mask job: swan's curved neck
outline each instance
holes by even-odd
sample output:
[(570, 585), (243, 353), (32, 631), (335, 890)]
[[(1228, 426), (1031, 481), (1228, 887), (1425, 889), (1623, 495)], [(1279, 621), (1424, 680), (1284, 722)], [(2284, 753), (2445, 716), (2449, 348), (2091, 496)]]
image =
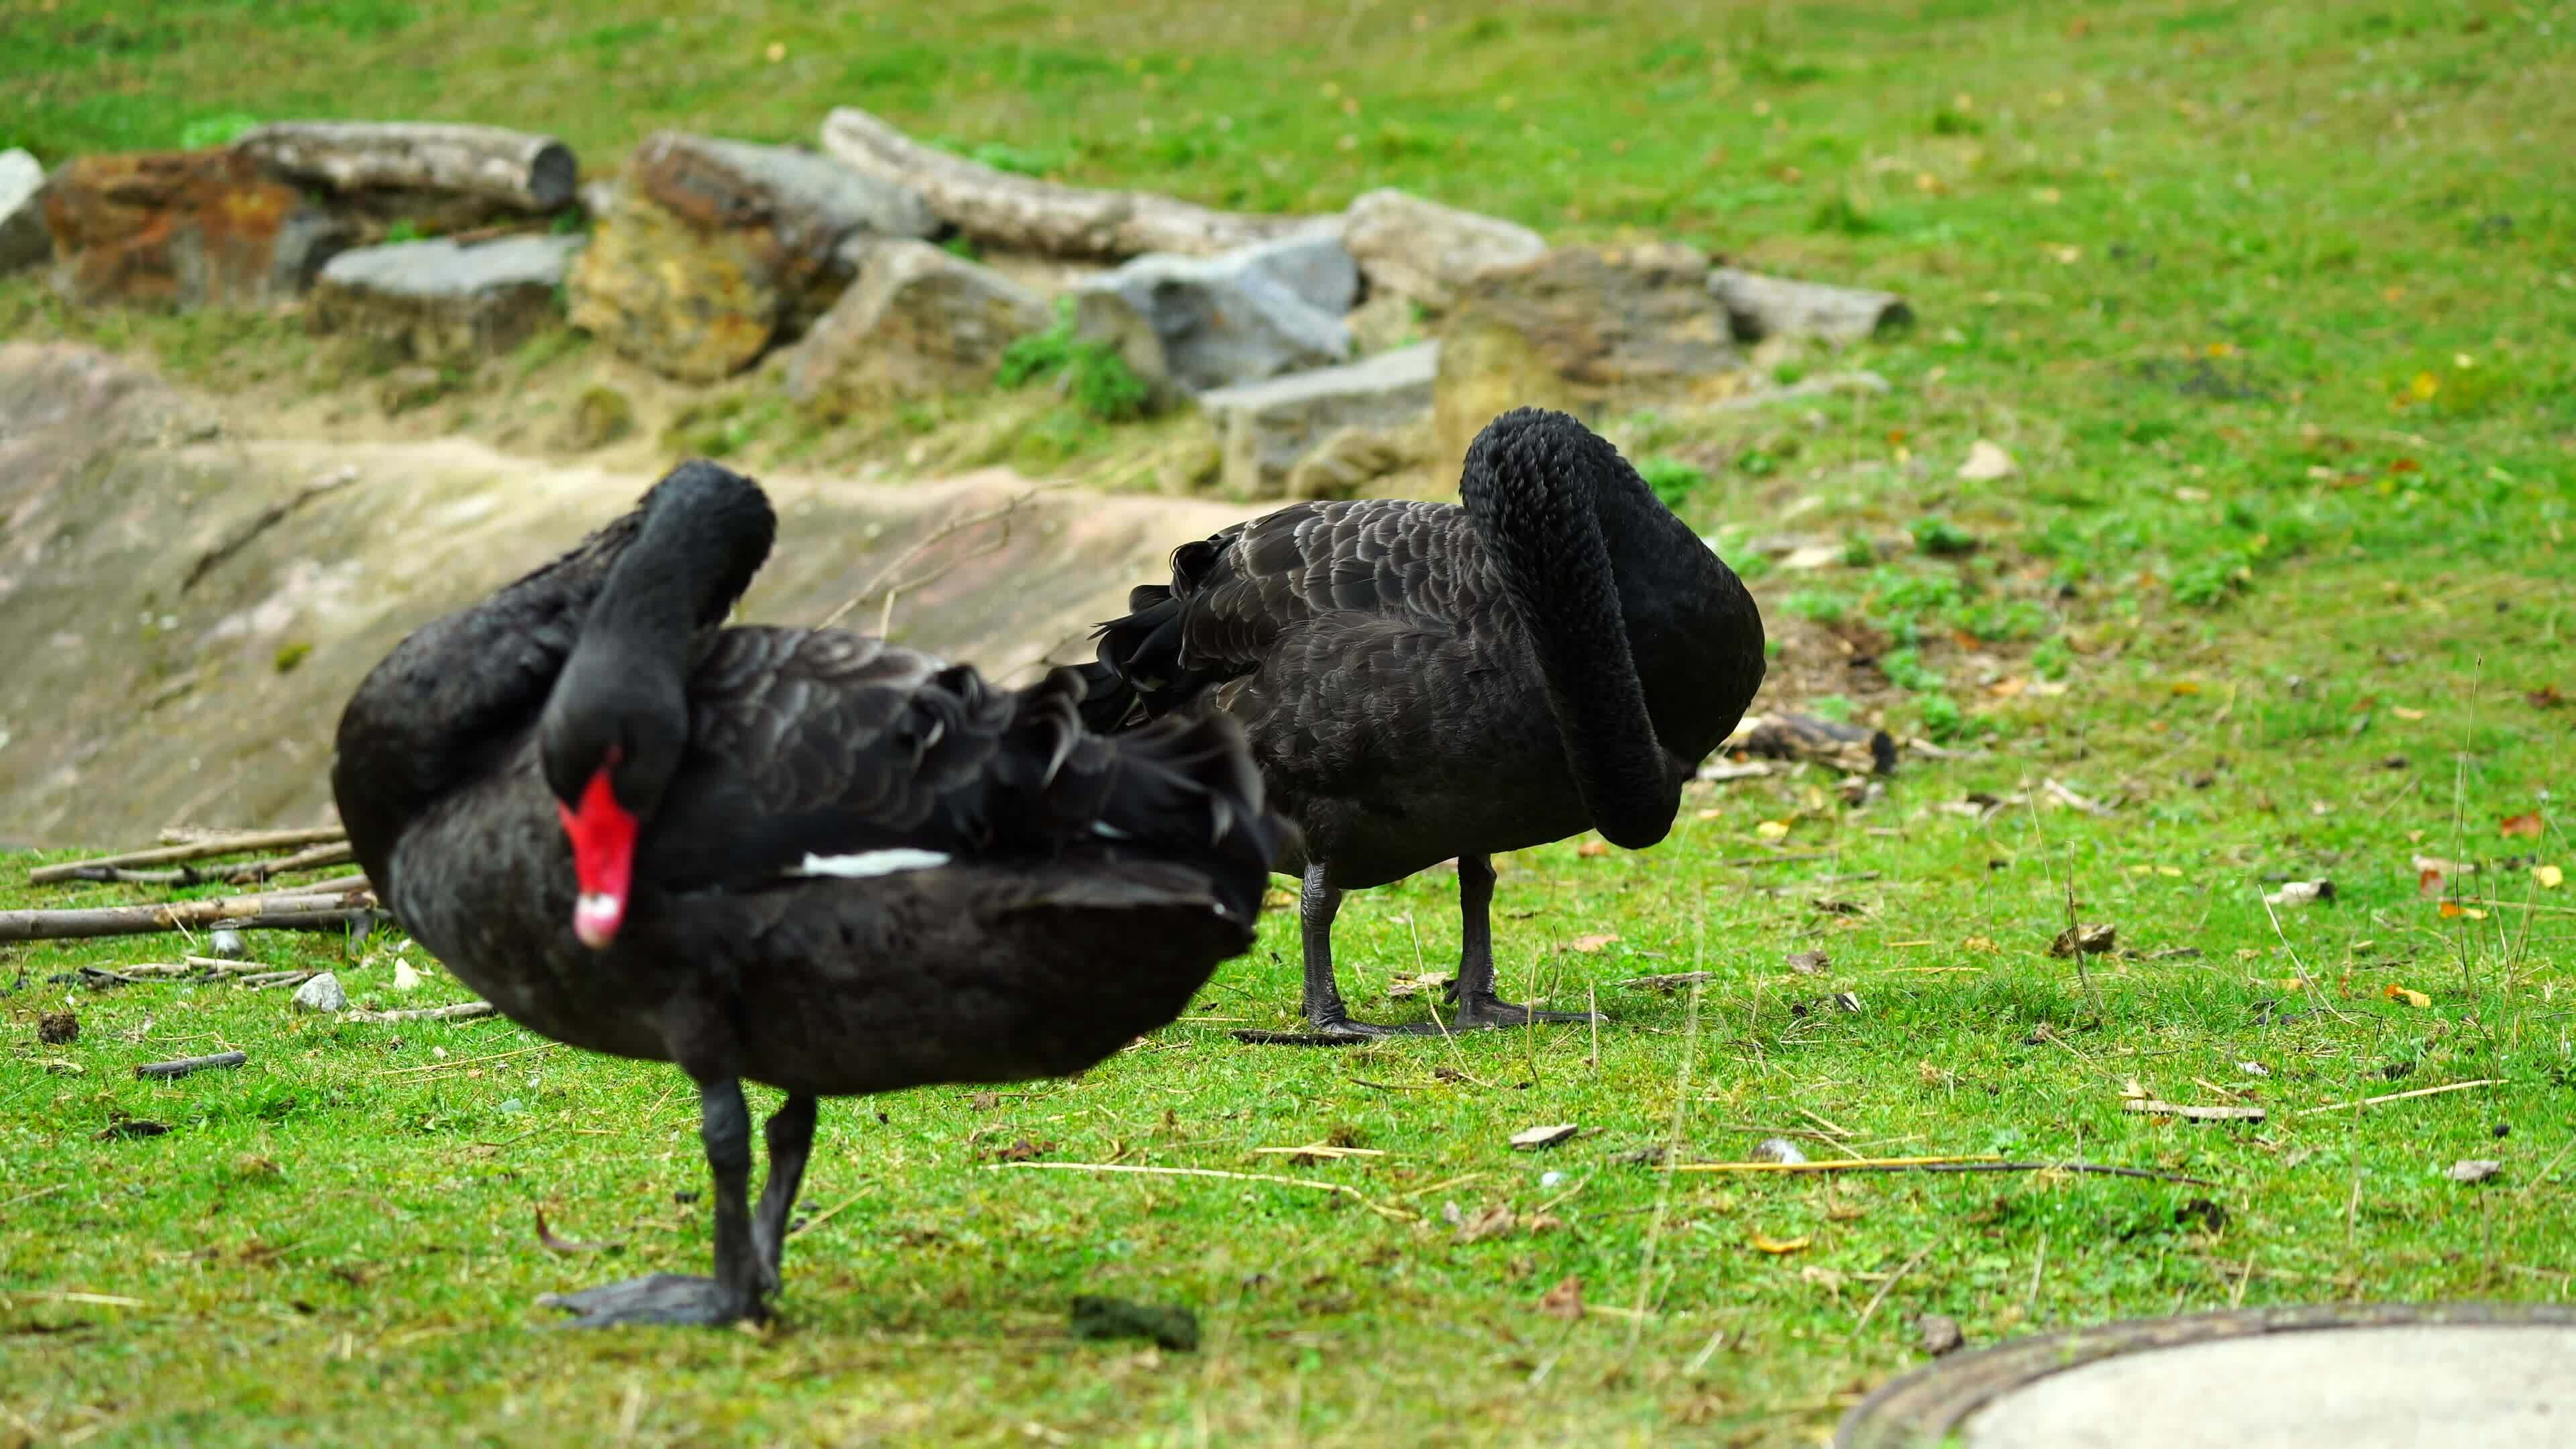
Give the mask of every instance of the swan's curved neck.
[(1666, 532), (1682, 528), (1605, 441), (1566, 416), (1522, 408), (1497, 419), (1470, 446), (1460, 494), (1510, 602), (1527, 629), (1573, 777), (1597, 828), (1612, 842), (1635, 850), (1655, 843), (1668, 831), (1678, 807), (1678, 789), (1648, 710), (1625, 595), (1637, 594), (1639, 607), (1652, 607), (1655, 558), (1671, 548)]

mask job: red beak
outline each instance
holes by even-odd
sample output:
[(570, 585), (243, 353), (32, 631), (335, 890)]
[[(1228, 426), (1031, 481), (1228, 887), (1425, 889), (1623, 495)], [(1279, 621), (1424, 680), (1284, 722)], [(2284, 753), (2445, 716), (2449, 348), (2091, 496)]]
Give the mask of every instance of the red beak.
[(638, 820), (614, 799), (605, 765), (589, 780), (578, 809), (556, 803), (573, 850), (578, 896), (574, 917), (574, 932), (586, 947), (604, 950), (613, 940), (626, 914)]

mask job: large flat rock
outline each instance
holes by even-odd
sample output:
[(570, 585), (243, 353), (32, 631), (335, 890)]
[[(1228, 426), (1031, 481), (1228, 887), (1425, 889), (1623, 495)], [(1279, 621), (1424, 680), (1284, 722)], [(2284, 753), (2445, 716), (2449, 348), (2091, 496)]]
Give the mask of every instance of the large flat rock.
[(1218, 426), (1226, 487), (1239, 497), (1280, 497), (1293, 467), (1325, 438), (1346, 427), (1392, 429), (1429, 417), (1440, 344), (1427, 342), (1373, 356), (1357, 363), (1308, 371), (1202, 394), (1198, 404)]
[(399, 359), (432, 363), (497, 355), (512, 349), (555, 317), (557, 290), (584, 241), (580, 237), (523, 235), (463, 247), (446, 238), (344, 251), (324, 266), (306, 313), (312, 330), (363, 337)]
[(1335, 235), (1318, 230), (1206, 257), (1151, 253), (1075, 285), (1078, 330), (1085, 337), (1115, 342), (1133, 370), (1168, 397), (1174, 390), (1193, 394), (1343, 362), (1352, 354), (1352, 338), (1340, 316), (1357, 297), (1357, 266)]
[[(0, 676), (0, 844), (124, 844), (176, 823), (255, 826), (328, 818), (330, 738), (346, 694), (405, 633), (550, 558), (642, 494), (650, 477), (546, 464), (456, 439), (420, 444), (186, 441), (198, 402), (88, 348), (20, 343), (0, 346), (0, 649), (12, 663)], [(1121, 612), (1128, 587), (1164, 573), (1170, 548), (1244, 517), (1251, 509), (1203, 501), (1062, 491), (1032, 497), (1009, 528), (963, 529), (905, 567), (937, 578), (900, 599), (894, 636), (1017, 682), (1045, 663), (1088, 659), (1090, 624)], [(813, 624), (942, 524), (1025, 494), (1028, 482), (1003, 469), (895, 487), (797, 475), (762, 478), (783, 513), (781, 543), (744, 604), (746, 621)], [(853, 611), (851, 623), (874, 627), (874, 603)]]

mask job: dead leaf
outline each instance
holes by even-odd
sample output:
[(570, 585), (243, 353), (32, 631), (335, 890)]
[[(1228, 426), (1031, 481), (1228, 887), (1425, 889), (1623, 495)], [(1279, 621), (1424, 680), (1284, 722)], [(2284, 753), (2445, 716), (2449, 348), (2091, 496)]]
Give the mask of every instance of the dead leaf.
[(1773, 1255), (1784, 1255), (1800, 1252), (1811, 1246), (1812, 1239), (1808, 1234), (1784, 1240), (1774, 1239), (1756, 1229), (1750, 1236), (1750, 1245), (1758, 1252)]
[(2445, 900), (2440, 903), (2439, 914), (2444, 919), (2466, 918), (2472, 920), (2484, 920), (2487, 913), (2481, 909), (2463, 906), (2453, 900)]
[(1802, 975), (1820, 975), (1830, 966), (1830, 959), (1827, 953), (1822, 951), (1801, 951), (1789, 953), (1786, 958), (1786, 964), (1790, 970)]
[(1617, 984), (1634, 989), (1652, 989), (1670, 991), (1715, 979), (1715, 973), (1704, 971), (1644, 976), (1627, 979)]
[(2177, 696), (2196, 696), (2202, 693), (2202, 685), (2197, 681), (2185, 679), (2173, 681), (2170, 685), (2171, 692)]
[(1579, 857), (1590, 858), (1605, 856), (1609, 853), (1610, 846), (1603, 840), (1587, 840), (1579, 844), (1577, 851)]
[(1606, 945), (1622, 939), (1617, 933), (1595, 933), (1578, 936), (1567, 942), (1568, 948), (1574, 951), (1587, 954), (1600, 952)]
[(568, 1241), (551, 1234), (542, 1206), (535, 1206), (534, 1211), (536, 1236), (541, 1246), (548, 1251), (560, 1254), (575, 1254), (605, 1251), (621, 1246), (623, 1240), (589, 1243)]
[(2505, 818), (2500, 824), (2500, 834), (2507, 837), (2539, 838), (2543, 833), (2544, 826), (2541, 814), (2535, 811)]
[(1961, 949), (1968, 951), (1993, 952), (2000, 949), (1994, 940), (1981, 936), (1970, 936), (1963, 940)]
[(1531, 1127), (1513, 1134), (1509, 1140), (1513, 1150), (1534, 1151), (1553, 1147), (1573, 1137), (1579, 1130), (1578, 1124), (1567, 1123)]
[(1283, 909), (1296, 906), (1298, 898), (1296, 894), (1283, 889), (1276, 889), (1265, 892), (1261, 904), (1264, 909)]
[(93, 1136), (93, 1140), (104, 1141), (119, 1138), (129, 1139), (155, 1137), (169, 1133), (171, 1129), (165, 1124), (154, 1120), (119, 1117)]
[(1000, 1100), (998, 1092), (982, 1091), (972, 1095), (969, 1102), (971, 1109), (980, 1112), (994, 1110), (998, 1105)]
[(2396, 983), (2389, 983), (2385, 986), (2383, 994), (2388, 999), (2399, 1001), (2416, 1008), (2429, 1008), (2433, 1000), (2425, 993), (2405, 987)]
[(2056, 957), (2071, 957), (2078, 953), (2101, 954), (2110, 951), (2115, 944), (2116, 926), (2112, 922), (2072, 926), (2058, 933), (2049, 946), (2049, 954)]
[(2335, 887), (2327, 880), (2285, 882), (2278, 891), (2267, 894), (2264, 898), (2267, 904), (2277, 907), (2296, 907), (2335, 900)]
[[(2430, 899), (2440, 898), (2444, 890), (2445, 873), (2440, 869), (2427, 866), (2420, 869), (2418, 880), (2419, 898)], [(2423, 858), (2418, 857), (2419, 864)]]
[(1580, 1282), (1577, 1276), (1569, 1274), (1546, 1292), (1537, 1305), (1539, 1311), (1567, 1321), (1580, 1320), (1584, 1315), (1585, 1309)]
[(1506, 1235), (1511, 1231), (1518, 1219), (1508, 1205), (1497, 1203), (1486, 1208), (1475, 1216), (1460, 1223), (1455, 1234), (1455, 1241), (1461, 1244), (1470, 1244)]
[(1404, 998), (1427, 993), (1445, 991), (1450, 978), (1447, 972), (1436, 971), (1422, 974), (1396, 973), (1390, 981), (1387, 994), (1391, 998)]
[(2556, 708), (2566, 702), (2564, 697), (2553, 683), (2525, 694), (2526, 701), (2532, 708), (2545, 709)]
[(1815, 910), (1826, 914), (1850, 917), (1856, 917), (1865, 914), (1864, 908), (1857, 903), (1835, 899), (1817, 899), (1811, 902)]
[(2452, 1181), (2467, 1184), (2481, 1182), (2499, 1173), (2503, 1165), (2502, 1161), (2489, 1159), (2469, 1159), (2456, 1162), (2445, 1174)]
[(1004, 1162), (1018, 1162), (1036, 1159), (1055, 1149), (1054, 1142), (1033, 1143), (1027, 1137), (1020, 1137), (1008, 1146), (996, 1149), (991, 1155)]
[(2399, 719), (2409, 721), (2418, 721), (2426, 718), (2426, 711), (2402, 706), (2391, 706), (2392, 712)]
[(1785, 820), (1765, 820), (1757, 824), (1755, 834), (1764, 841), (1776, 841), (1784, 838), (1790, 833), (1791, 825)]
[(2537, 885), (2543, 889), (2559, 889), (2563, 883), (2564, 875), (2561, 867), (2553, 864), (2543, 864), (2533, 867), (2532, 874)]

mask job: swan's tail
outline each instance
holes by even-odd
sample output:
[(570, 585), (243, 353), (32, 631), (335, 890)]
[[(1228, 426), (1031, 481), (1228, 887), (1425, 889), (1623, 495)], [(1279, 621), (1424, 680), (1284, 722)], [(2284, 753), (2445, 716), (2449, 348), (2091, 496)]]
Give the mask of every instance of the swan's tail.
[(1146, 722), (1116, 734), (1104, 734), (1083, 719), (1097, 699), (1092, 693), (1088, 669), (1061, 668), (1020, 694), (1019, 747), (1009, 753), (1037, 774), (1024, 782), (1032, 790), (1047, 833), (1059, 839), (1087, 837), (1121, 849), (1206, 870), (1228, 912), (1248, 922), (1256, 913), (1272, 867), (1293, 835), (1294, 826), (1267, 808), (1261, 779), (1241, 727), (1227, 715), (1175, 716)]

